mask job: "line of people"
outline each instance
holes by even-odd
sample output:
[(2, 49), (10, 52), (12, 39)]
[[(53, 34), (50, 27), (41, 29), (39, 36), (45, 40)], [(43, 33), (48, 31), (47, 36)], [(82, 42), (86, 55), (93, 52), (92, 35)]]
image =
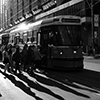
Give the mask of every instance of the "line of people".
[(7, 45), (2, 45), (0, 49), (0, 51), (2, 54), (0, 56), (2, 60), (5, 65), (4, 69), (4, 73), (6, 73), (6, 71), (8, 71), (12, 73), (17, 73), (21, 74), (23, 72), (21, 71), (25, 71), (27, 72), (31, 75), (34, 71), (36, 68), (40, 68), (41, 66), (41, 55), (38, 49), (35, 45), (30, 45), (29, 47), (26, 43), (24, 46), (22, 50), (21, 50), (19, 46), (17, 45), (12, 46), (11, 44)]

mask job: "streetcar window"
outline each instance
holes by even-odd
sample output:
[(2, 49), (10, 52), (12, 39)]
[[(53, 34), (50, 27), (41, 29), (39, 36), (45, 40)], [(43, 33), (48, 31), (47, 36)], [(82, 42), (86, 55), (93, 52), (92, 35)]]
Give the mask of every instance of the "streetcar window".
[(62, 37), (63, 43), (63, 45), (81, 45), (82, 41), (81, 28), (81, 26), (77, 25), (66, 25), (68, 26), (62, 25), (64, 26), (58, 26), (58, 30), (59, 30)]
[(57, 30), (53, 29), (50, 33), (49, 31), (49, 44), (52, 44), (56, 46), (62, 45), (62, 40), (60, 32)]
[(47, 42), (51, 45), (52, 44), (56, 46), (60, 46), (65, 45), (63, 46), (68, 45), (81, 45), (81, 26), (77, 25), (50, 25), (52, 26), (47, 26), (42, 28), (42, 36), (44, 37), (42, 37), (45, 42), (46, 40), (45, 45), (46, 43)]
[(62, 41), (60, 33), (57, 26), (51, 25), (52, 26), (43, 27), (42, 30), (42, 37), (45, 42), (45, 46), (46, 44), (50, 44), (51, 45), (52, 44), (57, 46), (62, 45)]

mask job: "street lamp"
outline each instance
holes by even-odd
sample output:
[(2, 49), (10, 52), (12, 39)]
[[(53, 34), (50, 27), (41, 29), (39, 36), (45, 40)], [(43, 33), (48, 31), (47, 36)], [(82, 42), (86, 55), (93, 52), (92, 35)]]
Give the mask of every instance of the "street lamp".
[(95, 52), (94, 43), (94, 19), (93, 6), (93, 0), (91, 0), (91, 4), (89, 4), (88, 0), (86, 0), (87, 3), (90, 9), (91, 13), (91, 34), (92, 38), (91, 41), (93, 45), (92, 44), (93, 48), (93, 56), (95, 56)]

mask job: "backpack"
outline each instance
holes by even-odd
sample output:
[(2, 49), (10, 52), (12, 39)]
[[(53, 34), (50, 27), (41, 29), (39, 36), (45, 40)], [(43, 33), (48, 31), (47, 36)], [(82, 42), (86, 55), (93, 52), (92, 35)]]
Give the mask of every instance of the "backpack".
[(19, 52), (15, 52), (12, 57), (12, 60), (16, 62), (20, 62), (20, 58), (21, 60), (20, 56), (21, 57)]

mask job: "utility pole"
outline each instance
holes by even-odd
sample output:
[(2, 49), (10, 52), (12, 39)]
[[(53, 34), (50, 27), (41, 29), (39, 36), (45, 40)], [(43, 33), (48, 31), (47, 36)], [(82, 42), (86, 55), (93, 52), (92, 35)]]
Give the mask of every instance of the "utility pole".
[(92, 37), (93, 49), (93, 55), (95, 58), (95, 53), (94, 40), (94, 19), (93, 6), (93, 0), (91, 0), (91, 31)]
[(93, 17), (94, 19), (93, 12), (93, 1), (91, 0), (91, 27), (92, 39), (92, 43), (93, 41), (94, 36), (93, 31), (94, 28), (93, 23)]

